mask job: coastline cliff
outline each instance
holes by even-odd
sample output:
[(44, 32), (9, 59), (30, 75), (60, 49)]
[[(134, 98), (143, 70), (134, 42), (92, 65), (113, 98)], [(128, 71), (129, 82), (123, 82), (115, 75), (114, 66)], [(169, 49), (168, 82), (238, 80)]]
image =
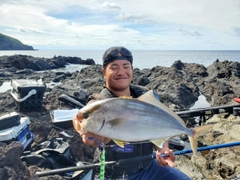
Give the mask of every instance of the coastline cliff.
[(35, 49), (31, 46), (23, 44), (22, 42), (17, 39), (14, 38), (0, 33), (0, 50), (33, 50)]

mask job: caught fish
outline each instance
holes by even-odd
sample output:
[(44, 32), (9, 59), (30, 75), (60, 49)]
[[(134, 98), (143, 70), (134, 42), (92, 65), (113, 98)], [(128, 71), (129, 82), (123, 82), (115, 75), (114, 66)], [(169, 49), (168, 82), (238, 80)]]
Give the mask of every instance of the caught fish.
[(123, 148), (124, 143), (144, 141), (150, 141), (159, 147), (167, 138), (177, 135), (183, 134), (187, 134), (189, 138), (192, 150), (194, 155), (197, 155), (197, 140), (198, 136), (209, 129), (213, 125), (200, 126), (194, 129), (190, 129), (186, 127), (184, 122), (178, 115), (163, 104), (156, 98), (152, 90), (137, 98), (122, 97), (118, 98), (112, 98), (96, 101), (85, 106), (78, 112), (77, 119), (73, 121), (73, 125), (78, 132), (81, 131), (89, 132), (112, 139), (117, 144)]

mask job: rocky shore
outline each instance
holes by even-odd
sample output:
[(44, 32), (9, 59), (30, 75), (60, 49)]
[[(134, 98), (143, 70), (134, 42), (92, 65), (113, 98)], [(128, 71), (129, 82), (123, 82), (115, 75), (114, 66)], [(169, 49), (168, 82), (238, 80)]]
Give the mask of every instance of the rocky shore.
[[(19, 112), (13, 98), (10, 94), (10, 90), (0, 93), (1, 115), (7, 112), (17, 111), (23, 116), (27, 116), (31, 119), (30, 129), (34, 134), (34, 140), (29, 148), (30, 150), (40, 143), (55, 137), (63, 137), (60, 133), (61, 130), (53, 126), (51, 119), (50, 112), (59, 109), (73, 109), (73, 107), (58, 100), (59, 96), (66, 94), (85, 100), (92, 94), (100, 91), (104, 84), (104, 80), (101, 74), (101, 65), (95, 64), (94, 60), (90, 59), (86, 60), (76, 57), (54, 57), (49, 59), (41, 58), (36, 58), (29, 56), (16, 55), (12, 56), (0, 56), (0, 85), (4, 82), (16, 79), (33, 79), (42, 81), (47, 84), (52, 82), (59, 83), (53, 87), (47, 87), (44, 96), (42, 107), (39, 111), (23, 112)], [(210, 66), (206, 67), (200, 64), (190, 63), (184, 63), (179, 60), (174, 62), (171, 67), (165, 67), (157, 66), (150, 69), (134, 69), (134, 75), (133, 84), (141, 85), (153, 90), (158, 93), (163, 103), (173, 110), (181, 110), (190, 108), (197, 101), (200, 94), (203, 94), (208, 102), (213, 106), (232, 105), (236, 103), (232, 99), (240, 96), (240, 63), (226, 60), (221, 62), (215, 60)], [(193, 179), (240, 179), (240, 146), (234, 146), (205, 152), (197, 158), (191, 158), (191, 155), (184, 155), (178, 156), (175, 164), (177, 168), (189, 175)], [(56, 175), (40, 178), (33, 174), (37, 171), (41, 171), (45, 170), (34, 166), (28, 166), (20, 160), (22, 154), (23, 148), (20, 143), (14, 142), (10, 144), (0, 143), (0, 179), (63, 179), (63, 177)], [(240, 141), (240, 116), (235, 116), (231, 114), (222, 113), (209, 119), (206, 123), (215, 123), (213, 127), (205, 136), (201, 136), (199, 140), (201, 145), (212, 145)], [(69, 127), (64, 131), (73, 136), (69, 141), (75, 157), (80, 161), (92, 162), (94, 149), (83, 144), (80, 137), (76, 134), (73, 128)], [(56, 72), (51, 70), (63, 67), (68, 63), (75, 64), (85, 64), (90, 66), (75, 72)]]

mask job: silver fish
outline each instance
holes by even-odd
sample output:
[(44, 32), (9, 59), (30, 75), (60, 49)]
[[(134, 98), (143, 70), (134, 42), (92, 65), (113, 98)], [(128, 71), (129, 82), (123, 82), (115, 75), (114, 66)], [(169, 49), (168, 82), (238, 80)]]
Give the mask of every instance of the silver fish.
[(154, 95), (152, 90), (135, 99), (127, 97), (111, 98), (94, 102), (80, 109), (78, 116), (82, 121), (80, 128), (86, 132), (90, 132), (101, 136), (109, 138), (115, 141), (115, 143), (122, 147), (127, 142), (150, 141), (160, 147), (161, 143), (168, 138), (176, 135), (187, 134), (190, 140), (190, 143), (195, 156), (197, 153), (197, 137), (203, 132), (207, 131), (212, 125), (201, 126), (194, 129), (190, 129), (186, 127), (184, 121), (174, 112), (161, 103)]

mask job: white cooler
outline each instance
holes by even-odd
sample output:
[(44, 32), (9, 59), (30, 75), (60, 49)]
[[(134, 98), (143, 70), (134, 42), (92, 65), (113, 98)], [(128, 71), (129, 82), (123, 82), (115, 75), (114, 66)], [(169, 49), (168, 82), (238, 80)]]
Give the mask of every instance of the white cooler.
[(20, 122), (20, 124), (16, 126), (11, 127), (6, 129), (0, 130), (0, 141), (8, 144), (13, 141), (19, 141), (22, 145), (23, 143), (24, 149), (32, 142), (33, 138), (33, 134), (29, 129), (29, 127), (30, 121), (28, 117), (21, 117)]

